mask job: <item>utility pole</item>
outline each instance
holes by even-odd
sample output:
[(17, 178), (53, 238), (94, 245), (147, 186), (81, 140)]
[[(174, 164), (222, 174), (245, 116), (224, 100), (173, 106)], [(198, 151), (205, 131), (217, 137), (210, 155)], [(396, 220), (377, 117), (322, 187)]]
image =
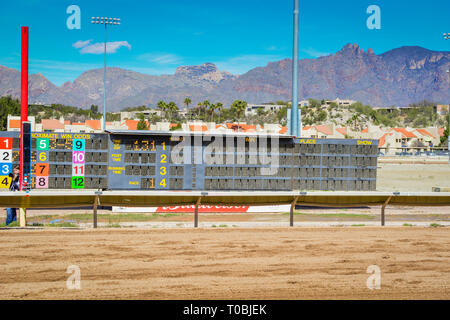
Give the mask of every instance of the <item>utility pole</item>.
[[(449, 161), (450, 164), (450, 101), (448, 101), (449, 105), (448, 113), (449, 121), (449, 128), (448, 141), (448, 145)], [(444, 39), (446, 40), (450, 40), (450, 33), (443, 33)], [(450, 77), (450, 71), (450, 70), (445, 71), (447, 72), (448, 77)], [(449, 88), (450, 86), (450, 78), (449, 79)]]
[(299, 0), (294, 0), (294, 17), (293, 44), (293, 54), (292, 77), (292, 95), (291, 116), (290, 135), (298, 137), (301, 135), (301, 114), (299, 114), (298, 103), (298, 70), (299, 38)]

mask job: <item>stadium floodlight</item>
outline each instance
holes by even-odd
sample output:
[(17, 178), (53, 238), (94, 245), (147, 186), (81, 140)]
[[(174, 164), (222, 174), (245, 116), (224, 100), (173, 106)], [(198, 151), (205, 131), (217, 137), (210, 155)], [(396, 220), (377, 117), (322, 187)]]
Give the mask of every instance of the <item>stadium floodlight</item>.
[[(104, 69), (103, 90), (104, 88), (103, 97), (103, 131), (106, 131), (106, 53), (107, 47), (106, 49), (107, 43), (107, 25), (120, 25), (120, 23), (116, 23), (112, 21), (116, 21), (114, 20), (120, 21), (120, 18), (105, 17), (101, 17), (100, 19), (100, 23), (105, 24), (105, 31), (104, 52)], [(91, 23), (95, 24), (99, 24), (99, 17), (96, 17), (96, 21), (92, 20)]]

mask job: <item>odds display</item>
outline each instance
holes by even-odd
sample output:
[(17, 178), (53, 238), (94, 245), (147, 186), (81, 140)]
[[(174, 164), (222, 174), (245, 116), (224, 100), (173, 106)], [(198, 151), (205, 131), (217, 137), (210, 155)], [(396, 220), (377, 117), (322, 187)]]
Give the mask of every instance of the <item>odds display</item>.
[[(314, 190), (376, 191), (378, 140), (293, 138), (289, 136), (265, 137), (257, 135), (230, 134), (224, 135), (193, 133), (180, 133), (132, 132), (117, 131), (103, 134), (75, 133), (31, 133), (31, 189), (92, 189), (115, 190), (263, 190), (267, 191)], [(11, 183), (9, 175), (14, 165), (19, 165), (19, 149), (20, 137), (18, 132), (0, 132), (0, 188), (7, 189)]]

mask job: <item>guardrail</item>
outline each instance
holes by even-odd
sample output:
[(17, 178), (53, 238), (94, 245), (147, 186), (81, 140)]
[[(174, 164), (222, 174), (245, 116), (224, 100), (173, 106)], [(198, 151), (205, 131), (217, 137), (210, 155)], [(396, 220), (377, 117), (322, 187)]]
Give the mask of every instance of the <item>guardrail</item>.
[[(378, 156), (393, 156), (391, 155), (400, 156), (428, 156), (432, 157), (437, 156), (444, 156), (449, 157), (449, 151), (447, 147), (430, 147), (424, 146), (422, 147), (378, 147), (379, 151)], [(388, 152), (393, 150), (395, 152)]]
[(97, 205), (108, 206), (147, 207), (158, 206), (195, 205), (194, 226), (198, 228), (198, 205), (261, 205), (290, 204), (290, 226), (294, 225), (293, 215), (296, 204), (323, 206), (344, 207), (366, 205), (381, 205), (381, 225), (385, 225), (385, 209), (387, 205), (418, 206), (450, 206), (450, 192), (344, 192), (338, 191), (334, 192), (318, 191), (304, 192), (300, 191), (276, 192), (250, 191), (246, 192), (226, 191), (100, 191), (91, 190), (69, 191), (64, 190), (38, 191), (33, 190), (29, 192), (0, 192), (0, 207), (35, 208), (59, 208), (78, 206), (93, 206), (94, 229), (97, 227)]

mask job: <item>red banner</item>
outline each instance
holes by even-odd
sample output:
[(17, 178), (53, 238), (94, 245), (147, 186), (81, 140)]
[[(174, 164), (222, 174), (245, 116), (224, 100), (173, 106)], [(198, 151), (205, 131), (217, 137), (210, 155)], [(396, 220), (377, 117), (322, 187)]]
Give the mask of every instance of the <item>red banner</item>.
[[(248, 212), (250, 206), (217, 206), (199, 205), (199, 212), (208, 213), (226, 213), (224, 212), (231, 213), (229, 212), (236, 213), (243, 213)], [(191, 205), (192, 206), (180, 206), (162, 207), (158, 207), (156, 210), (157, 213), (190, 213), (195, 211), (195, 206)]]

